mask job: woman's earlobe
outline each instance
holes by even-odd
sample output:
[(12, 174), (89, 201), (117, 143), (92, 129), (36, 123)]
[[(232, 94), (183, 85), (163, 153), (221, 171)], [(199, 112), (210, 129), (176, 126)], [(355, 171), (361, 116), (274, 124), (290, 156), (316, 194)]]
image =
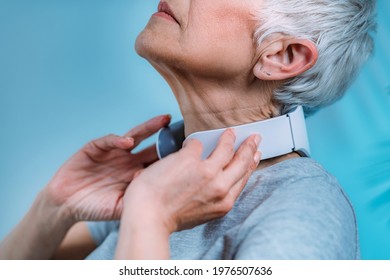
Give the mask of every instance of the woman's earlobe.
[(264, 74), (270, 77), (271, 76), (273, 75), (271, 73), (266, 71), (266, 69), (265, 71), (262, 65), (260, 69), (260, 70), (262, 73), (263, 74)]
[(261, 80), (278, 80), (278, 78), (277, 77), (273, 77), (271, 70), (266, 69), (262, 64), (258, 63), (254, 68), (253, 72), (256, 77)]

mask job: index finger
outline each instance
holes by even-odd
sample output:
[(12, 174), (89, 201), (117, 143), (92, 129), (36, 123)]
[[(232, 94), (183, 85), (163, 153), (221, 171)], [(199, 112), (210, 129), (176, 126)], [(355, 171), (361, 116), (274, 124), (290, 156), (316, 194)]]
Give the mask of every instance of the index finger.
[(237, 182), (247, 174), (248, 170), (252, 169), (251, 167), (255, 165), (257, 166), (259, 158), (258, 157), (257, 151), (261, 137), (258, 135), (253, 135), (243, 142), (239, 148), (231, 161), (224, 171), (225, 180), (232, 185)]
[(140, 143), (147, 138), (151, 136), (157, 132), (162, 128), (166, 126), (170, 123), (171, 119), (171, 115), (162, 115), (153, 118), (135, 127), (125, 134), (124, 137), (130, 137), (134, 139), (134, 144), (133, 148), (135, 148)]
[(234, 155), (234, 146), (236, 138), (236, 137), (235, 133), (233, 129), (229, 128), (224, 131), (220, 138), (218, 143), (216, 147), (210, 156), (209, 155), (208, 161), (217, 166), (221, 167), (222, 170), (232, 159)]

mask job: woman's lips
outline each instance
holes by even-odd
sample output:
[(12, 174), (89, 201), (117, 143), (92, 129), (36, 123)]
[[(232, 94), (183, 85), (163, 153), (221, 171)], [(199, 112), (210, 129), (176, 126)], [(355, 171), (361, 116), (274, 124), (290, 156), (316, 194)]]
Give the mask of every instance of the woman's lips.
[(160, 2), (158, 6), (158, 12), (157, 12), (153, 15), (158, 16), (167, 19), (180, 25), (176, 18), (175, 17), (174, 13), (173, 13), (168, 4), (169, 3), (164, 2)]

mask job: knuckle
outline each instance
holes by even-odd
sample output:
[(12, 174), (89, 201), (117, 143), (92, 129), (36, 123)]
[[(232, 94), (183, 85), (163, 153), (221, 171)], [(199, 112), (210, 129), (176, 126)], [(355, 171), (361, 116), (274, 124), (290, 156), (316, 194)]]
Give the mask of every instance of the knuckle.
[(248, 161), (248, 158), (247, 153), (244, 153), (240, 152), (242, 153), (237, 153), (236, 155), (237, 161), (241, 162), (239, 163), (244, 163)]
[(220, 200), (224, 200), (227, 194), (228, 190), (225, 185), (220, 183), (217, 183), (213, 185), (212, 190), (213, 195), (215, 199)]
[(247, 165), (251, 165), (253, 162), (255, 153), (255, 149), (251, 149), (244, 152), (239, 155), (239, 161), (243, 164)]
[(216, 172), (214, 168), (210, 166), (204, 165), (203, 164), (202, 172), (202, 176), (204, 180), (209, 181), (213, 180), (215, 177), (216, 176)]
[(223, 143), (223, 148), (224, 152), (227, 152), (229, 154), (233, 154), (234, 152), (234, 148), (233, 143), (232, 143), (227, 142)]
[(229, 197), (228, 197), (221, 203), (220, 208), (220, 210), (221, 214), (225, 215), (230, 212), (233, 208), (234, 204), (234, 201)]

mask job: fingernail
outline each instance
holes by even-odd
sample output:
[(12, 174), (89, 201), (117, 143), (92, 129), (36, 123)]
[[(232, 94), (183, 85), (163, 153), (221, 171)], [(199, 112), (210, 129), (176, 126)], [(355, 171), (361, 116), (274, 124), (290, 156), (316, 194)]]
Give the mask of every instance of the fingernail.
[(254, 160), (257, 165), (260, 161), (261, 156), (261, 152), (257, 151), (254, 157)]
[(170, 122), (172, 118), (172, 115), (170, 114), (163, 114), (165, 115), (161, 115), (156, 118), (156, 120), (160, 122), (164, 122), (164, 123), (168, 121)]
[(236, 138), (236, 134), (234, 129), (232, 128), (227, 128), (226, 131), (230, 133), (234, 138), (235, 139)]
[(226, 130), (233, 134), (235, 134), (235, 132), (234, 128), (227, 128)]
[(254, 140), (254, 141), (256, 145), (256, 147), (258, 147), (260, 143), (260, 139), (261, 139), (259, 135), (255, 135)]
[(124, 140), (127, 142), (134, 142), (134, 138), (130, 137), (124, 137)]

